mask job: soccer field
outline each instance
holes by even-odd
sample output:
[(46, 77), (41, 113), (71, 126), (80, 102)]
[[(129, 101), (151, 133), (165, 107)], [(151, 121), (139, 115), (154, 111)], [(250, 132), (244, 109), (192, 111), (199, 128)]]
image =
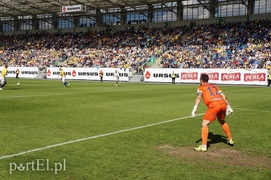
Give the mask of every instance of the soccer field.
[[(144, 179), (158, 180), (199, 179), (239, 179), (265, 180), (271, 178), (271, 121), (271, 88), (251, 86), (219, 86), (228, 97), (234, 112), (232, 116), (226, 119), (230, 127), (235, 143), (234, 147), (227, 145), (225, 135), (219, 123), (216, 121), (209, 126), (208, 152), (196, 152), (192, 149), (201, 143), (201, 120), (206, 108), (203, 102), (199, 105), (198, 114), (194, 119), (190, 117), (194, 104), (198, 85), (186, 84), (176, 84), (120, 83), (120, 87), (115, 87), (114, 82), (71, 81), (71, 87), (65, 89), (60, 80), (14, 79), (8, 79), (8, 84), (0, 94), (1, 108), (0, 145), (0, 179), (36, 180), (41, 179), (79, 180)], [(20, 82), (20, 86), (16, 86), (17, 82)]]

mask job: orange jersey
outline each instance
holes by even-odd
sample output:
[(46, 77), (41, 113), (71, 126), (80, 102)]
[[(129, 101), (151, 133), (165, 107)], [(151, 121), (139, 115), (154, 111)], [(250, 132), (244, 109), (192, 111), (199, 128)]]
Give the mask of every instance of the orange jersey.
[(215, 106), (219, 104), (226, 104), (222, 98), (220, 94), (222, 92), (218, 86), (211, 84), (210, 84), (207, 83), (200, 86), (197, 91), (197, 95), (201, 95), (203, 98), (203, 100), (206, 105), (206, 106), (211, 107)]

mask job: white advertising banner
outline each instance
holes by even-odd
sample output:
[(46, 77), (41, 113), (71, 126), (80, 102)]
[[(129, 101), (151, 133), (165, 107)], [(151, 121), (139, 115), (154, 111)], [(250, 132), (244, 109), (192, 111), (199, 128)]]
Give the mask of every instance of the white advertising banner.
[[(203, 73), (207, 73), (209, 76), (209, 82), (219, 84), (226, 84), (257, 85), (267, 85), (267, 69), (255, 69), (251, 70), (239, 69), (174, 69), (152, 68), (147, 68), (144, 72), (144, 82), (161, 82), (172, 83), (171, 74), (174, 72), (176, 75), (175, 83), (199, 83), (200, 75)], [(91, 80), (100, 80), (99, 73), (101, 71), (103, 71), (103, 80), (108, 81), (114, 81), (114, 73), (116, 68), (62, 68), (66, 74), (66, 79)], [(20, 72), (19, 77), (22, 78), (34, 78), (39, 75), (39, 71), (38, 67), (8, 67), (8, 73), (5, 77), (16, 77), (16, 69), (18, 68)], [(59, 71), (59, 67), (54, 67), (46, 69), (46, 77), (49, 79), (60, 79)], [(120, 81), (129, 81), (129, 76), (131, 75), (128, 69), (122, 68), (118, 68), (119, 78), (120, 76)], [(1, 72), (4, 67), (0, 67), (0, 72)]]
[[(106, 81), (114, 81), (114, 73), (116, 69), (114, 68), (98, 68), (100, 69), (94, 68), (64, 68), (65, 67), (62, 68), (66, 75), (66, 79), (71, 79), (71, 80), (75, 79), (80, 80), (100, 80), (99, 73), (101, 71), (103, 71), (104, 77), (103, 75), (103, 80)], [(60, 78), (59, 69), (60, 68), (47, 68), (46, 73), (46, 77), (49, 79), (55, 79)], [(129, 73), (128, 69), (120, 68), (122, 69), (117, 69), (119, 74), (119, 80), (122, 81), (128, 81), (129, 77)]]
[(62, 9), (62, 13), (76, 12), (80, 12), (84, 10), (83, 9), (82, 5), (71, 5), (69, 6), (62, 6), (62, 7), (61, 11)]
[[(20, 72), (19, 74), (19, 78), (34, 78), (38, 76), (39, 75), (39, 71), (38, 67), (7, 67), (8, 71), (6, 77), (14, 77), (15, 79), (16, 75), (16, 71), (18, 68)], [(2, 69), (5, 67), (0, 67), (0, 71), (2, 72)]]
[(209, 82), (219, 84), (231, 84), (254, 85), (267, 85), (267, 69), (255, 69), (251, 70), (239, 69), (173, 69), (153, 68), (147, 68), (144, 72), (144, 82), (172, 82), (171, 74), (174, 72), (176, 75), (176, 80), (175, 78), (176, 83), (199, 83), (201, 73), (205, 73), (209, 75)]

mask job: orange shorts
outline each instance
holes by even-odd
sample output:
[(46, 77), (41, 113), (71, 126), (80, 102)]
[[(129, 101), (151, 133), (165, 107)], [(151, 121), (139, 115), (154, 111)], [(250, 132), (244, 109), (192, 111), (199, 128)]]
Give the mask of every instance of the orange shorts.
[(226, 104), (224, 103), (220, 104), (218, 104), (214, 106), (210, 107), (209, 106), (203, 118), (205, 120), (213, 121), (217, 119), (216, 118), (221, 120), (225, 120)]

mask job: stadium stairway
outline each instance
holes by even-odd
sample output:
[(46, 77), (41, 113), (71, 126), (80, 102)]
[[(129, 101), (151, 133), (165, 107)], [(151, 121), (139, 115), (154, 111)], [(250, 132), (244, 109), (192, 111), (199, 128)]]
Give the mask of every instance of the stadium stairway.
[(41, 71), (40, 71), (38, 75), (39, 76), (34, 77), (37, 79), (44, 79), (44, 77), (46, 73)]
[(143, 82), (144, 78), (143, 75), (134, 75), (130, 78), (132, 79), (129, 79), (129, 82)]

